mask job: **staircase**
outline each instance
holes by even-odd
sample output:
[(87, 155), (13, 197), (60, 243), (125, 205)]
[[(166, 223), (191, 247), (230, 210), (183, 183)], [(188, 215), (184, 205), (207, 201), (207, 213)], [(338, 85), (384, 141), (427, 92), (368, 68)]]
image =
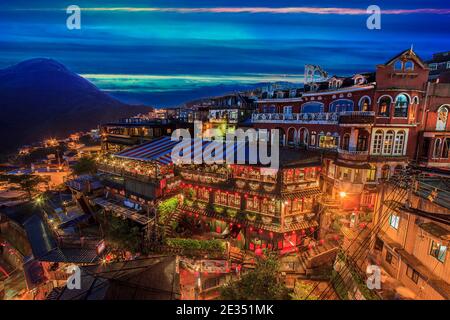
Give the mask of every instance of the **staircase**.
[(243, 263), (244, 259), (244, 255), (239, 248), (235, 247), (232, 247), (230, 248), (229, 257), (231, 261), (232, 262), (240, 264)]
[(179, 221), (182, 215), (182, 213), (180, 210), (176, 209), (167, 219), (164, 225), (164, 236), (167, 238), (171, 238), (176, 236), (172, 227), (172, 224)]

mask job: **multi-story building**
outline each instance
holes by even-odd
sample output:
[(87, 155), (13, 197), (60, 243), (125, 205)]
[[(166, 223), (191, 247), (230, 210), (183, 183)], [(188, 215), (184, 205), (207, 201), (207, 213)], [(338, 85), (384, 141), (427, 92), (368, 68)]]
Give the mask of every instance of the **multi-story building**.
[(447, 52), (442, 52), (433, 54), (433, 56), (431, 60), (427, 61), (427, 63), (430, 69), (430, 72), (429, 79), (434, 82), (439, 82), (439, 78), (442, 74), (450, 72), (450, 51), (445, 51)]
[(383, 272), (383, 297), (392, 299), (396, 296), (413, 299), (450, 299), (450, 259), (448, 253), (450, 241), (450, 207), (448, 187), (448, 177), (428, 174), (418, 178), (408, 194), (403, 193), (403, 197), (399, 198), (399, 192), (390, 192), (396, 188), (390, 183), (383, 184), (383, 189), (377, 208), (376, 222), (383, 221), (381, 230), (377, 234), (371, 248), (371, 261), (382, 268)]
[[(258, 111), (252, 118), (255, 128), (280, 129), (280, 144), (323, 151), (322, 189), (336, 199), (345, 198), (342, 204), (344, 209), (360, 210), (362, 207), (370, 209), (374, 207), (377, 191), (376, 187), (378, 179), (385, 179), (406, 166), (408, 162), (416, 159), (418, 150), (417, 142), (424, 123), (424, 118), (433, 118), (441, 104), (450, 96), (439, 84), (427, 88), (429, 68), (410, 48), (383, 64), (377, 65), (375, 73), (357, 74), (351, 77), (340, 77), (334, 76), (325, 81), (307, 83), (302, 90), (293, 90), (258, 100)], [(444, 106), (440, 110), (443, 120), (448, 109)], [(448, 162), (446, 150), (440, 149), (446, 159), (439, 162)], [(437, 132), (436, 137), (441, 139), (442, 132)], [(434, 104), (430, 111), (430, 103)]]
[(175, 129), (180, 128), (188, 128), (191, 126), (187, 123), (166, 119), (153, 119), (138, 117), (119, 120), (121, 121), (106, 123), (101, 126), (102, 150), (106, 152), (116, 152), (128, 147), (144, 143), (163, 136), (170, 136)]

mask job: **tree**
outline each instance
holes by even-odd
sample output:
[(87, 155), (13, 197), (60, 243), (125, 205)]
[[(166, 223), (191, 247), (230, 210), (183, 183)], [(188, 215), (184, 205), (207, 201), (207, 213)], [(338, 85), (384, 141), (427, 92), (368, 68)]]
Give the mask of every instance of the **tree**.
[(95, 174), (97, 171), (97, 167), (96, 163), (94, 159), (89, 157), (82, 157), (73, 167), (73, 174), (77, 175), (88, 174)]
[(3, 181), (8, 181), (9, 183), (18, 184), (22, 190), (26, 191), (28, 195), (29, 200), (32, 200), (32, 196), (33, 192), (37, 191), (37, 186), (41, 183), (43, 183), (47, 181), (43, 178), (37, 175), (28, 174), (14, 175), (6, 175), (2, 174), (4, 175), (0, 175), (0, 180)]
[(270, 255), (267, 257), (258, 259), (255, 269), (242, 275), (241, 279), (237, 281), (231, 282), (222, 288), (221, 293), (221, 298), (227, 300), (282, 300), (289, 299), (289, 294), (288, 290), (278, 275), (279, 273), (279, 263), (276, 255)]
[(141, 232), (139, 228), (131, 223), (126, 219), (125, 220), (119, 217), (112, 216), (104, 217), (100, 219), (104, 230), (106, 239), (112, 246), (120, 249), (129, 251), (133, 253), (138, 252), (142, 247), (143, 240)]

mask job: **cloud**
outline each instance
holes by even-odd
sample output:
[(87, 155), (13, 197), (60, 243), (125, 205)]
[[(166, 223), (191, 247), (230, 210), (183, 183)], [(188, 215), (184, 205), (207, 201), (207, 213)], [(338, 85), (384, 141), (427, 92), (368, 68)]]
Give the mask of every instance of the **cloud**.
[[(281, 7), (277, 8), (267, 7), (194, 7), (187, 8), (177, 7), (168, 8), (158, 7), (82, 7), (81, 11), (112, 12), (158, 12), (181, 13), (249, 13), (256, 14), (260, 13), (279, 14), (308, 14), (331, 15), (368, 15), (366, 8), (343, 8), (331, 7), (327, 8), (313, 7)], [(392, 15), (417, 14), (437, 14), (441, 15), (450, 14), (450, 9), (422, 8), (417, 8), (415, 9), (391, 9), (381, 10), (381, 14)], [(17, 9), (20, 10), (33, 10), (37, 11), (56, 10), (66, 10), (64, 9), (39, 9)]]

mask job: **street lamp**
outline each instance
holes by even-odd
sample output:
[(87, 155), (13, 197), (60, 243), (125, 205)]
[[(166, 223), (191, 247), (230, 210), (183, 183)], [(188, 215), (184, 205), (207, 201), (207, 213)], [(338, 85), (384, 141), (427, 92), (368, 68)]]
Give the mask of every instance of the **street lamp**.
[(340, 193), (339, 191), (339, 195), (341, 198), (345, 198), (347, 195), (347, 193), (345, 191), (341, 191)]

